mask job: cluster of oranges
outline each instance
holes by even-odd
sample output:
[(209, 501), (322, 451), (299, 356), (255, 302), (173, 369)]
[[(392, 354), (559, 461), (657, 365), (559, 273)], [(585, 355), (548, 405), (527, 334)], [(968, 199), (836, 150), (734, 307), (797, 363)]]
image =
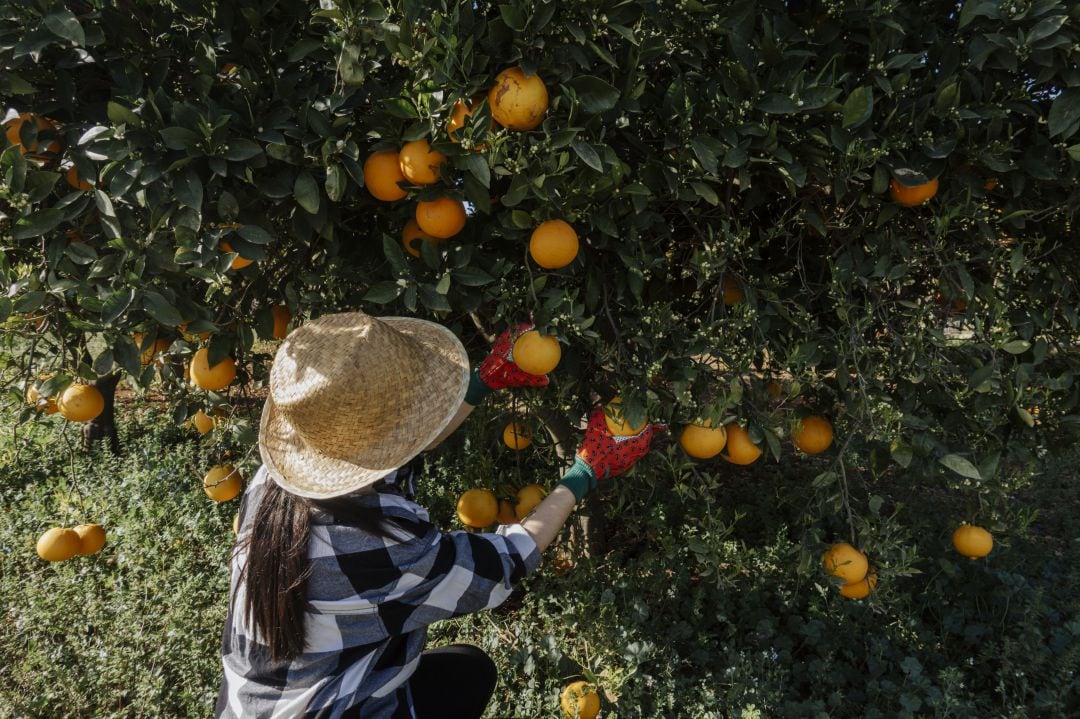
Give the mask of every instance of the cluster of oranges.
[[(839, 588), (839, 593), (846, 598), (857, 599), (866, 598), (875, 589), (878, 579), (876, 570), (871, 566), (865, 554), (848, 543), (842, 542), (831, 546), (823, 555), (822, 564), (828, 574), (843, 581)], [(958, 553), (972, 560), (987, 556), (993, 548), (993, 538), (991, 533), (984, 528), (964, 522), (953, 532), (952, 544)]]
[[(25, 125), (33, 126), (35, 134), (45, 133), (51, 135), (58, 135), (61, 126), (53, 119), (42, 115), (24, 112), (4, 123), (5, 136), (11, 145), (19, 147), (22, 155), (35, 164), (44, 167), (48, 166), (56, 160), (62, 148), (60, 138), (56, 137), (43, 147), (38, 139), (31, 140), (27, 145), (23, 143), (22, 135)], [(93, 185), (81, 176), (77, 167), (73, 163), (64, 170), (64, 179), (73, 189), (86, 192), (92, 189)]]
[(43, 533), (36, 542), (36, 550), (41, 559), (52, 562), (59, 561), (64, 561), (75, 556), (85, 556), (95, 554), (103, 548), (106, 542), (106, 534), (103, 528), (98, 524), (83, 524), (73, 528), (59, 527), (52, 528)]
[[(688, 455), (696, 459), (710, 459), (718, 455), (732, 464), (747, 465), (754, 463), (763, 453), (761, 448), (753, 442), (747, 430), (734, 421), (715, 428), (708, 419), (685, 425), (679, 437), (679, 444)], [(791, 434), (793, 444), (799, 451), (809, 455), (820, 454), (831, 446), (833, 439), (832, 425), (826, 418), (816, 415), (811, 415), (798, 420)]]
[[(85, 422), (93, 420), (104, 411), (105, 403), (104, 397), (96, 387), (80, 383), (72, 383), (56, 397), (45, 396), (42, 392), (42, 384), (33, 384), (28, 387), (25, 394), (26, 402), (38, 411), (49, 415), (58, 413), (67, 420), (77, 422)], [(50, 379), (44, 376), (44, 380)]]
[(529, 514), (547, 496), (547, 491), (539, 484), (528, 484), (517, 490), (515, 495), (499, 499), (494, 492), (485, 488), (476, 488), (468, 490), (459, 497), (456, 509), (459, 520), (467, 527), (474, 529), (483, 529), (497, 522), (504, 525), (516, 524)]

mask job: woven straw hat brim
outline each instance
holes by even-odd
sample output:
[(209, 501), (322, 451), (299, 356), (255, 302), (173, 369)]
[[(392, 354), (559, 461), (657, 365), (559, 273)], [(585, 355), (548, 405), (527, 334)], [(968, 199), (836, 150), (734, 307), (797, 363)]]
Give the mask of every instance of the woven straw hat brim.
[[(351, 493), (369, 486), (418, 455), (444, 430), (461, 406), (468, 386), (470, 370), (467, 353), (458, 338), (447, 328), (432, 322), (404, 317), (381, 317), (377, 319), (418, 343), (424, 371), (408, 375), (398, 362), (403, 358), (390, 355), (370, 359), (381, 371), (377, 389), (379, 412), (392, 414), (391, 420), (364, 425), (368, 412), (347, 410), (348, 397), (341, 397), (325, 406), (326, 419), (346, 428), (355, 427), (357, 436), (374, 433), (378, 445), (351, 456), (339, 446), (332, 454), (320, 437), (304, 437), (273, 399), (274, 391), (264, 404), (259, 433), (259, 447), (262, 460), (272, 478), (287, 491), (307, 498), (327, 498)], [(364, 461), (376, 455), (379, 461)]]

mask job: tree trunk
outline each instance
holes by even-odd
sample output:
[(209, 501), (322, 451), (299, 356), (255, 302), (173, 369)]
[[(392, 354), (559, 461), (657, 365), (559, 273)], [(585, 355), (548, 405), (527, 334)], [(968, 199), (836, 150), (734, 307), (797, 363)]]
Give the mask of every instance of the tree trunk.
[(89, 452), (95, 440), (108, 439), (110, 450), (115, 454), (120, 454), (121, 449), (115, 419), (115, 393), (120, 377), (120, 373), (113, 373), (104, 377), (100, 377), (91, 384), (100, 391), (104, 399), (104, 409), (99, 416), (83, 425), (82, 430), (82, 451)]

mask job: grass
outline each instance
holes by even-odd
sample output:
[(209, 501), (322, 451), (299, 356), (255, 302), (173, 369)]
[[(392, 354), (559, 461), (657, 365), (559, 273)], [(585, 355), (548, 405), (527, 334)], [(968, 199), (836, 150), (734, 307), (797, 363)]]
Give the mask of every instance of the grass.
[[(557, 574), (548, 561), (503, 608), (433, 627), (431, 645), (466, 640), (489, 650), (501, 669), (500, 683), (489, 717), (556, 716), (558, 691), (570, 678), (584, 675), (603, 687), (606, 717), (1068, 717), (1080, 711), (1076, 673), (1080, 663), (1080, 552), (1073, 519), (1080, 500), (1074, 452), (1011, 489), (1011, 501), (1036, 519), (1009, 527), (1009, 512), (998, 513), (997, 548), (988, 560), (971, 562), (952, 553), (948, 535), (964, 508), (964, 494), (947, 490), (917, 491), (900, 481), (858, 477), (857, 489), (883, 497), (876, 512), (860, 507), (860, 535), (882, 577), (870, 602), (843, 601), (815, 567), (824, 539), (847, 530), (843, 513), (815, 515), (813, 503), (833, 490), (810, 483), (822, 466), (771, 465), (745, 470), (705, 463), (692, 470), (673, 450), (602, 493), (589, 507), (605, 516), (606, 555), (594, 558), (575, 556), (573, 569)], [(11, 426), (0, 428), (0, 498), (8, 518), (0, 527), (0, 596), (5, 630), (0, 633), (0, 717), (206, 717), (214, 704), (220, 676), (219, 643), (227, 596), (227, 561), (235, 503), (215, 505), (202, 492), (198, 477), (227, 450), (241, 457), (248, 449), (181, 431), (150, 404), (132, 398), (123, 406), (123, 457), (69, 455), (59, 421), (12, 438)], [(542, 448), (515, 460), (496, 444), (503, 420), (483, 411), (429, 464), (420, 492), (435, 521), (452, 528), (454, 499), (465, 487), (551, 481)], [(45, 528), (88, 521), (105, 524), (110, 538), (101, 555), (48, 565), (35, 557), (34, 541)]]

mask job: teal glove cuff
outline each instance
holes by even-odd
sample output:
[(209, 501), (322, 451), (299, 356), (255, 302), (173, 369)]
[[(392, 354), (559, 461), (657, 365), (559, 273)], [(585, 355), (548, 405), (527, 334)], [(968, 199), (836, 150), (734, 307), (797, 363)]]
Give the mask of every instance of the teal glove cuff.
[(577, 501), (581, 500), (588, 491), (596, 487), (597, 481), (592, 468), (580, 457), (576, 457), (574, 464), (567, 471), (558, 483), (565, 486), (573, 492)]
[(474, 407), (479, 405), (492, 390), (481, 380), (478, 367), (471, 373), (467, 390), (464, 401)]

